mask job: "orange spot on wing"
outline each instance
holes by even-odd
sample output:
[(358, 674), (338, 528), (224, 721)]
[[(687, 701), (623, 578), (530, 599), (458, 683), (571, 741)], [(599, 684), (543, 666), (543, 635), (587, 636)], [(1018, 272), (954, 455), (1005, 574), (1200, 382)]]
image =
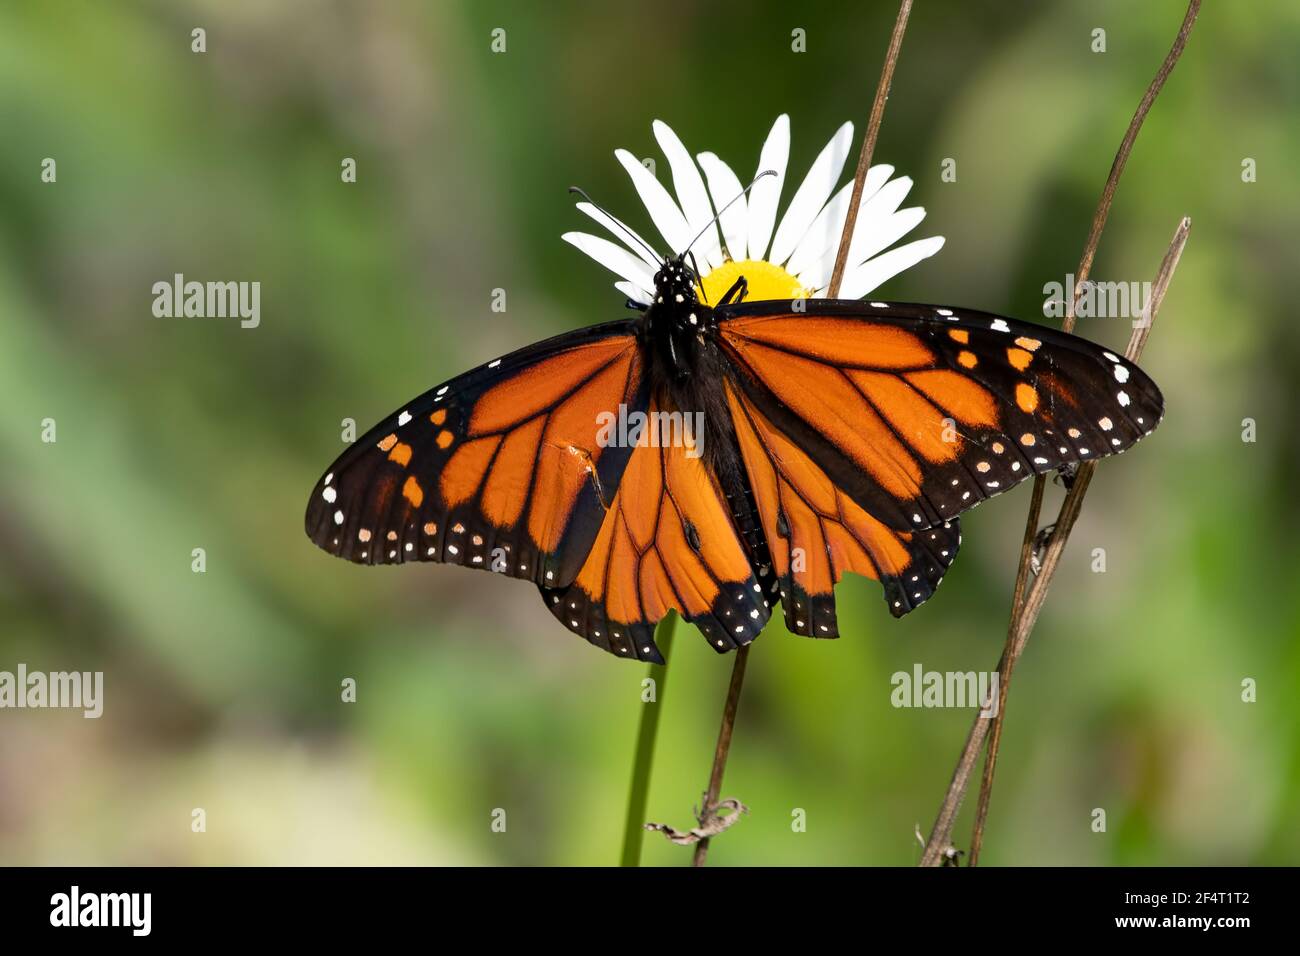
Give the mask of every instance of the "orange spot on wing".
[(396, 443), (388, 454), (388, 459), (404, 467), (408, 466), (412, 453), (412, 449), (410, 445), (403, 443)]
[(969, 340), (969, 333), (967, 330), (959, 329), (950, 329), (948, 333), (951, 339), (961, 344), (968, 344)]
[(441, 426), (447, 418), (447, 412), (445, 408), (441, 408), (430, 414), (429, 421), (436, 426)]
[(402, 493), (405, 499), (410, 503), (412, 507), (418, 509), (422, 504), (424, 497), (423, 489), (418, 482), (413, 476), (408, 476), (403, 486)]
[(963, 350), (958, 353), (957, 360), (959, 364), (968, 369), (972, 369), (978, 364), (978, 360), (974, 353), (967, 350)]
[(1021, 410), (1027, 413), (1031, 413), (1037, 409), (1039, 400), (1037, 391), (1031, 386), (1025, 383), (1018, 383), (1015, 390), (1016, 403)]
[(1032, 355), (1029, 351), (1019, 348), (1007, 348), (1007, 357), (1010, 364), (1019, 371), (1025, 370), (1032, 360)]
[(1019, 337), (1015, 340), (1015, 344), (1031, 352), (1036, 351), (1042, 344), (1040, 340), (1035, 339), (1028, 337)]
[(445, 430), (440, 431), (435, 440), (438, 447), (445, 450), (454, 442), (454, 436), (449, 430)]
[(377, 447), (382, 451), (388, 452), (397, 442), (397, 436), (394, 434), (390, 434), (379, 441)]

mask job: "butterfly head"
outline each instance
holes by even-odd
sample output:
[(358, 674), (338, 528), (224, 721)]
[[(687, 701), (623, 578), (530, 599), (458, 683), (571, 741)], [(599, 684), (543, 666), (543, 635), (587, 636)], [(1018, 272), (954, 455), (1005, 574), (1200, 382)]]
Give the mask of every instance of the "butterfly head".
[(654, 277), (655, 289), (655, 304), (667, 306), (670, 311), (676, 311), (677, 306), (690, 307), (697, 302), (696, 288), (699, 280), (696, 271), (680, 257), (666, 260)]

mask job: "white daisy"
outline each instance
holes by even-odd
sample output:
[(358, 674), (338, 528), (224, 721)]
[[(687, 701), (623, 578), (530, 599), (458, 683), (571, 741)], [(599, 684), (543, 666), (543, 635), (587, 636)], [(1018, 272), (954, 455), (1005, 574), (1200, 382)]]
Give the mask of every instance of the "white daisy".
[[(669, 163), (675, 196), (627, 150), (616, 150), (615, 156), (626, 169), (656, 228), (674, 257), (698, 234), (690, 249), (698, 261), (706, 301), (717, 301), (742, 273), (748, 281), (748, 300), (826, 296), (851, 196), (852, 181), (837, 189), (853, 140), (853, 123), (844, 123), (821, 152), (789, 202), (778, 226), (776, 214), (786, 174), (790, 143), (789, 118), (783, 113), (775, 122), (763, 146), (756, 173), (771, 170), (776, 174), (759, 179), (747, 195), (736, 199), (744, 185), (728, 165), (710, 151), (691, 156), (674, 131), (660, 120), (653, 123), (653, 133)], [(866, 179), (839, 297), (847, 299), (861, 298), (898, 273), (939, 251), (945, 240), (939, 235), (889, 248), (919, 224), (925, 214), (923, 207), (899, 208), (913, 184), (909, 177), (891, 178), (893, 166), (872, 165)], [(577, 208), (603, 226), (618, 242), (582, 232), (568, 232), (561, 237), (621, 277), (615, 287), (634, 302), (647, 303), (652, 299), (653, 277), (665, 258), (627, 225), (584, 201)], [(714, 225), (709, 221), (730, 203)]]

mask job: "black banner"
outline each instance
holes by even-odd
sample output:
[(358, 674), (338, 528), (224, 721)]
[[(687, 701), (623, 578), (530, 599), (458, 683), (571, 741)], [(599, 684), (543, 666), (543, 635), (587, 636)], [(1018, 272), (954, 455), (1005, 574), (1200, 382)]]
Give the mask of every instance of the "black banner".
[(1190, 869), (762, 870), (704, 869), (688, 872), (672, 870), (192, 869), (7, 869), (0, 877), (0, 911), (7, 939), (75, 937), (79, 945), (140, 940), (223, 942), (291, 940), (297, 944), (391, 937), (397, 942), (415, 931), (447, 935), (452, 942), (471, 930), (486, 943), (514, 937), (574, 941), (611, 921), (639, 934), (658, 924), (666, 934), (680, 921), (696, 929), (714, 928), (730, 939), (770, 930), (774, 920), (819, 933), (851, 930), (860, 940), (875, 929), (940, 946), (978, 939), (1034, 940), (1104, 936), (1148, 942), (1204, 937), (1227, 945), (1258, 928), (1280, 932), (1288, 922), (1280, 913), (1294, 883), (1295, 871), (1262, 869)]

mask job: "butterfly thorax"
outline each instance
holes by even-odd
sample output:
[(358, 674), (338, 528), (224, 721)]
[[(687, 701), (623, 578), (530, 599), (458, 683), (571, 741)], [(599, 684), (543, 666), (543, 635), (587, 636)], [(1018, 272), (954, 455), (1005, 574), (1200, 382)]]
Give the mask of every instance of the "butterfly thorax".
[(655, 295), (642, 316), (641, 334), (650, 368), (651, 393), (657, 410), (697, 416), (702, 426), (703, 458), (725, 483), (727, 478), (739, 474), (739, 457), (727, 407), (724, 384), (730, 373), (717, 339), (717, 312), (698, 298), (696, 273), (681, 260), (667, 259), (655, 277)]
[(643, 318), (643, 332), (653, 350), (653, 361), (662, 380), (680, 382), (697, 376), (705, 370), (701, 366), (701, 352), (708, 344), (714, 325), (713, 310), (699, 301), (696, 291), (696, 276), (692, 269), (678, 260), (667, 260), (655, 277), (655, 295)]

